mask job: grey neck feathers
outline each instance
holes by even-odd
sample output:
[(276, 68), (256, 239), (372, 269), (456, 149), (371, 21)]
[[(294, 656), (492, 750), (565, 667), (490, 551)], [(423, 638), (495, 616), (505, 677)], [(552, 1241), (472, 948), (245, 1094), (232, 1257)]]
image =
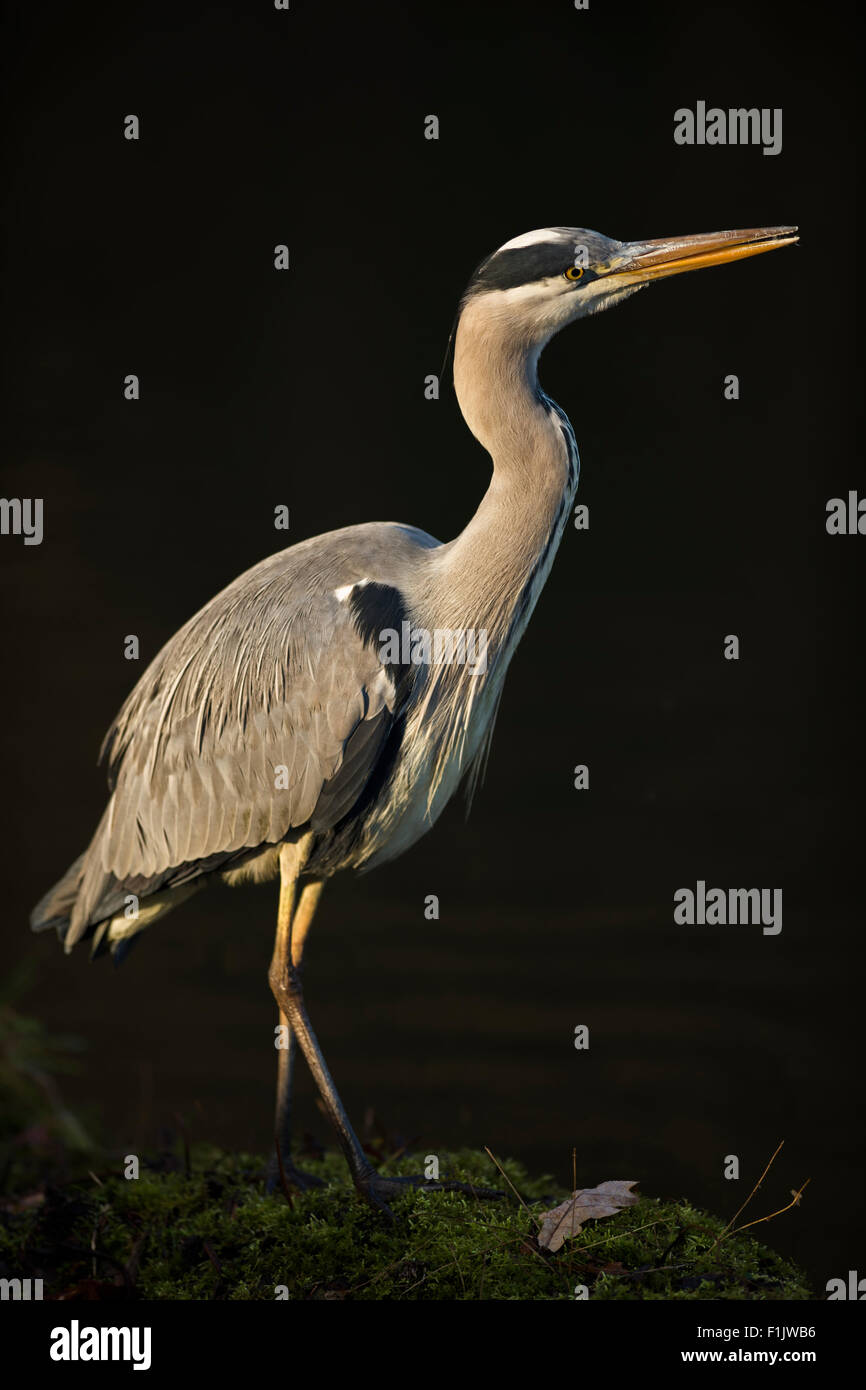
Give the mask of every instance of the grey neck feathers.
[(455, 341), (454, 376), (457, 398), (467, 426), (492, 457), (494, 476), (472, 520), (455, 540), (434, 553), (440, 600), (452, 614), (453, 625), (488, 626), (492, 646), (502, 646), (517, 610), (528, 607), (527, 619), (561, 535), (577, 479), (576, 448), (571, 455), (566, 437), (567, 423), (538, 388), (537, 363), (542, 345), (515, 338), (512, 328), (480, 301), (466, 306), (460, 320)]

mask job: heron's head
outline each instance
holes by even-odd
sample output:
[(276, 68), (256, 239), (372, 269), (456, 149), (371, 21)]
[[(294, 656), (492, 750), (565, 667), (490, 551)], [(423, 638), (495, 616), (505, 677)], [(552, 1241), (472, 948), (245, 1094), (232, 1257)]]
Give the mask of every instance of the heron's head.
[(461, 301), (461, 316), (490, 331), (497, 329), (525, 349), (541, 348), (555, 332), (575, 319), (607, 308), (654, 280), (763, 253), (798, 240), (795, 227), (770, 227), (623, 243), (584, 228), (550, 227), (520, 235), (502, 246), (478, 266)]

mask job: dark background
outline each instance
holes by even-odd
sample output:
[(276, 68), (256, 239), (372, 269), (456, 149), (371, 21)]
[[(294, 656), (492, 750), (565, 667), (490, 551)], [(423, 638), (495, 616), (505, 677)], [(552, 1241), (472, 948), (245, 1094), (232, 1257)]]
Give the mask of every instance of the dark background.
[[(215, 591), (286, 540), (272, 528), (275, 504), (291, 506), (291, 541), (364, 519), (406, 520), (448, 540), (464, 526), (486, 485), (489, 461), (461, 423), (448, 378), (438, 404), (423, 400), (423, 377), (439, 370), (457, 299), (477, 260), (526, 229), (566, 222), (624, 239), (791, 222), (802, 228), (798, 248), (660, 286), (561, 335), (544, 354), (541, 380), (574, 421), (591, 531), (569, 534), (509, 677), (485, 786), (467, 824), (457, 801), (429, 836), (395, 865), (329, 886), (308, 953), (308, 1004), (348, 1110), (360, 1121), (367, 1107), (426, 1150), (485, 1143), (569, 1182), (574, 1145), (581, 1185), (621, 1176), (732, 1215), (781, 1138), (787, 1143), (752, 1214), (770, 1212), (811, 1176), (804, 1204), (763, 1231), (806, 1264), (818, 1285), (862, 1264), (862, 868), (855, 818), (862, 784), (862, 636), (856, 594), (865, 540), (825, 535), (825, 500), (866, 484), (855, 444), (856, 149), (859, 57), (843, 21), (812, 5), (558, 4), (294, 5), (286, 15), (262, 3), (231, 6), (10, 6), (5, 37), (4, 495), (45, 498), (44, 544), (3, 537), (3, 966), (36, 965), (23, 1008), (88, 1041), (85, 1067), (63, 1090), (121, 1150), (150, 1144), (178, 1111), (195, 1137), (265, 1152), (271, 1128), (274, 1017), (266, 976), (276, 904), (275, 887), (205, 893), (152, 930), (120, 972), (27, 933), (27, 911), (87, 843), (105, 802), (94, 756), (110, 719), (151, 655)], [(783, 151), (675, 146), (673, 111), (696, 104), (784, 108)], [(672, 894), (696, 883), (784, 889), (784, 929), (674, 926)], [(299, 1125), (330, 1139), (303, 1073)], [(141, 666), (123, 660), (125, 634), (141, 637)], [(741, 636), (740, 662), (721, 659), (725, 633)], [(141, 376), (142, 401), (122, 400), (126, 373)], [(572, 790), (575, 763), (590, 765), (591, 790)], [(741, 1156), (742, 1181), (722, 1179), (726, 1154)], [(291, 271), (273, 270), (275, 243), (290, 245)], [(142, 119), (137, 145), (121, 136), (126, 113)], [(573, 1050), (576, 1024), (591, 1026), (591, 1051)], [(738, 373), (742, 399), (724, 401), (723, 377)], [(437, 144), (422, 138), (428, 112), (442, 121)], [(428, 893), (440, 895), (441, 921), (424, 921)]]

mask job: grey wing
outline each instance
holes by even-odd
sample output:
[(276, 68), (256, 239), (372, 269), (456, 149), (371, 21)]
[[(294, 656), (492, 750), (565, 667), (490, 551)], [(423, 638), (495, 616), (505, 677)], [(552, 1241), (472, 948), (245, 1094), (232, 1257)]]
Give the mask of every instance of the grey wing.
[(376, 764), (395, 717), (395, 684), (369, 635), (358, 632), (351, 605), (341, 601), (329, 586), (293, 604), (285, 585), (265, 576), (259, 588), (226, 591), (191, 620), (164, 648), (129, 697), (103, 744), (113, 794), (84, 862), (81, 884), (66, 940), (67, 949), (83, 935), (121, 884), (142, 880), (159, 885), (168, 870), (279, 842), (293, 829), (311, 822), (314, 829), (332, 828), (352, 808)]

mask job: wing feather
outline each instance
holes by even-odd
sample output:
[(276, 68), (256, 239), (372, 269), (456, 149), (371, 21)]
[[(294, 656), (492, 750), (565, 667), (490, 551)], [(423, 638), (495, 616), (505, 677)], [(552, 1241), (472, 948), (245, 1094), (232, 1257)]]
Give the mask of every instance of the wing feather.
[[(350, 607), (335, 596), (335, 588), (364, 576), (339, 570), (315, 576), (314, 591), (297, 600), (298, 574), (266, 562), (231, 586), (177, 632), (152, 663), (123, 706), (102, 747), (109, 764), (111, 800), (84, 863), (81, 888), (71, 917), (67, 946), (83, 935), (106, 897), (128, 879), (159, 880), (185, 866), (281, 841), (291, 830), (311, 822), (318, 831), (330, 828), (350, 811), (370, 777), (396, 715), (395, 684), (379, 660), (375, 644), (356, 627)], [(277, 786), (277, 767), (288, 769), (287, 786)]]
[[(377, 636), (383, 627), (397, 628), (405, 615), (404, 578), (438, 542), (421, 531), (389, 523), (377, 523), (313, 538), (267, 559), (230, 584), (175, 634), (144, 673), (106, 735), (99, 759), (105, 760), (111, 797), (89, 848), (76, 864), (65, 942), (67, 948), (121, 906), (128, 891), (145, 896), (220, 869), (224, 862), (278, 841), (304, 824), (326, 833), (351, 811), (373, 776), (391, 735), (399, 732), (402, 707), (409, 691), (405, 672), (385, 668), (378, 659)], [(288, 768), (287, 787), (276, 785), (276, 768)]]

